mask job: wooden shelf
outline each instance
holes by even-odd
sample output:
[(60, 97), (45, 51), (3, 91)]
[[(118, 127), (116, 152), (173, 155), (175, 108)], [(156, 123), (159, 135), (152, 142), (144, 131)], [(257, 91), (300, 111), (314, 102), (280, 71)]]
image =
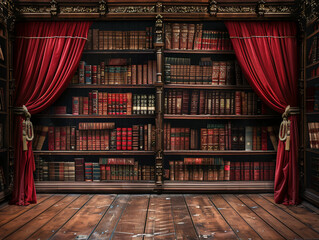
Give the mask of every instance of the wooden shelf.
[(163, 186), (163, 192), (206, 192), (204, 193), (211, 192), (229, 192), (233, 191), (236, 192), (240, 191), (259, 192), (273, 192), (274, 185), (273, 181), (164, 181)]
[(50, 181), (44, 182), (35, 182), (35, 185), (37, 192), (68, 192), (66, 193), (75, 192), (82, 192), (95, 193), (100, 192), (104, 193), (109, 192), (115, 193), (116, 192), (123, 192), (127, 193), (132, 192), (152, 192), (155, 187), (155, 181), (150, 182), (150, 181), (135, 181), (129, 182), (131, 181), (105, 182), (87, 182), (83, 181), (79, 182)]
[(37, 151), (33, 151), (35, 155), (50, 155), (48, 156), (55, 155), (77, 155), (75, 156), (84, 155), (113, 155), (120, 156), (137, 155), (141, 156), (141, 155), (145, 156), (150, 155), (154, 155), (154, 152), (152, 151), (53, 151), (43, 150), (39, 151), (35, 150)]
[(164, 114), (164, 119), (185, 119), (183, 120), (195, 119), (193, 120), (200, 119), (204, 120), (207, 119), (269, 119), (278, 118), (281, 116), (279, 115), (176, 115)]
[(143, 50), (87, 50), (83, 51), (83, 54), (87, 55), (96, 54), (154, 54), (155, 52), (155, 50), (153, 49), (147, 49)]
[(319, 29), (315, 31), (305, 38), (308, 39), (309, 39), (319, 33)]
[(0, 111), (1, 116), (2, 115), (6, 115), (8, 113), (4, 111)]
[(309, 113), (305, 113), (310, 116), (313, 115), (314, 116), (319, 115), (319, 112), (307, 112)]
[(196, 150), (164, 150), (164, 154), (167, 155), (201, 155), (199, 156), (208, 155), (276, 155), (277, 151), (273, 150), (262, 151), (262, 150), (247, 151), (243, 150), (232, 150), (216, 151)]
[(130, 119), (140, 119), (155, 118), (155, 116), (153, 115), (81, 115), (63, 114), (36, 114), (38, 115), (33, 115), (34, 117), (41, 118), (59, 118), (78, 119), (119, 119), (123, 118), (125, 119), (129, 118)]
[(319, 61), (317, 61), (313, 63), (306, 66), (306, 68), (310, 68), (319, 64)]
[(116, 85), (115, 84), (109, 85), (105, 85), (87, 84), (88, 85), (82, 84), (72, 84), (68, 86), (68, 88), (77, 89), (90, 89), (94, 88), (105, 89), (152, 89), (156, 87), (153, 85)]
[(319, 82), (319, 76), (315, 76), (307, 79), (306, 80), (308, 83), (310, 82), (317, 81)]
[(199, 89), (224, 90), (251, 90), (253, 89), (249, 86), (245, 86), (227, 85), (223, 86), (217, 85), (213, 85), (195, 84), (166, 84), (165, 83), (164, 88), (171, 89)]
[(225, 55), (234, 55), (235, 53), (235, 52), (231, 50), (225, 51), (227, 50), (163, 50), (164, 54), (167, 53), (171, 53), (188, 54), (208, 54)]
[(306, 152), (314, 153), (315, 154), (319, 154), (319, 149), (314, 149), (308, 148), (307, 147)]

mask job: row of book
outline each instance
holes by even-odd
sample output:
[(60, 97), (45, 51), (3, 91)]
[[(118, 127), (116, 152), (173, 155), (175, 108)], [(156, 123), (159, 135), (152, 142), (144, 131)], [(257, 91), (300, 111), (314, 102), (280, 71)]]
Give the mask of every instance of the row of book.
[[(248, 151), (255, 150), (266, 150), (277, 149), (277, 140), (274, 128), (271, 126), (242, 126), (232, 125), (230, 121), (225, 124), (207, 124), (207, 128), (196, 129), (176, 127), (171, 127), (171, 123), (164, 123), (164, 149), (169, 150), (205, 150), (212, 151), (235, 150), (244, 150)], [(270, 139), (270, 144), (268, 143), (268, 139)]]
[(208, 30), (203, 30), (203, 24), (173, 23), (165, 23), (165, 48), (168, 49), (193, 50), (232, 50), (232, 46), (229, 37), (228, 33), (226, 31)]
[(107, 61), (103, 61), (96, 65), (89, 65), (84, 61), (80, 61), (78, 72), (78, 75), (73, 76), (72, 83), (75, 84), (89, 84), (108, 85), (131, 84), (135, 85), (136, 84), (153, 84), (156, 80), (156, 61), (150, 60), (142, 64), (128, 64), (128, 59), (114, 58), (116, 59), (110, 59)]
[(35, 160), (36, 170), (34, 174), (35, 181), (77, 181), (98, 182), (108, 180), (124, 180), (128, 181), (149, 180), (155, 180), (155, 175), (154, 166), (142, 164), (137, 161), (133, 158), (100, 158), (98, 162), (85, 162), (85, 158), (74, 158), (74, 162), (47, 161), (41, 157), (37, 157)]
[(139, 150), (150, 151), (154, 151), (155, 147), (155, 126), (151, 124), (147, 124), (143, 125), (133, 125), (132, 127), (111, 129), (109, 127), (102, 129), (78, 129), (74, 126), (37, 126), (35, 130), (35, 139), (33, 143), (33, 149), (40, 150), (43, 148), (46, 137), (48, 134), (48, 151), (67, 151), (71, 150), (86, 151), (102, 151), (131, 150), (135, 151)]
[(309, 144), (311, 149), (319, 149), (319, 122), (308, 122), (308, 126), (309, 140)]
[(6, 111), (5, 103), (5, 99), (4, 90), (1, 86), (0, 89), (0, 111)]
[(312, 41), (310, 45), (310, 49), (308, 53), (308, 57), (307, 60), (308, 64), (309, 64), (319, 61), (319, 36), (315, 35), (312, 39)]
[(130, 115), (135, 114), (144, 115), (148, 114), (151, 115), (155, 113), (155, 94), (143, 94), (121, 93), (113, 93), (101, 92), (97, 90), (92, 90), (94, 91), (89, 92), (88, 97), (78, 96), (72, 97), (72, 114), (75, 115)]
[(319, 111), (319, 84), (315, 84), (314, 86), (310, 86), (307, 88), (307, 92), (306, 94), (307, 98), (306, 103), (306, 108), (307, 112), (315, 112)]
[(237, 61), (212, 61), (211, 58), (201, 58), (198, 65), (191, 64), (191, 58), (166, 57), (164, 66), (165, 78), (165, 83), (184, 84), (194, 84), (217, 85), (239, 85), (248, 85), (246, 78), (245, 78)]
[(265, 109), (263, 111), (263, 105), (261, 101), (254, 92), (236, 91), (205, 90), (189, 90), (185, 89), (181, 90), (171, 89), (166, 89), (164, 97), (165, 114), (174, 114), (179, 115), (183, 114), (198, 115), (208, 114), (213, 115), (252, 115), (261, 114)]
[[(246, 161), (244, 162), (223, 160), (223, 158), (213, 158), (213, 164), (202, 164), (205, 158), (184, 158), (184, 161), (169, 161), (169, 169), (166, 169), (165, 173), (165, 177), (172, 181), (273, 181), (274, 177), (275, 169), (275, 162), (250, 162)], [(196, 164), (189, 164), (189, 161), (194, 161)]]
[(152, 27), (146, 27), (144, 31), (106, 31), (98, 29), (89, 29), (88, 34), (88, 38), (84, 50), (138, 50), (153, 49), (153, 31)]

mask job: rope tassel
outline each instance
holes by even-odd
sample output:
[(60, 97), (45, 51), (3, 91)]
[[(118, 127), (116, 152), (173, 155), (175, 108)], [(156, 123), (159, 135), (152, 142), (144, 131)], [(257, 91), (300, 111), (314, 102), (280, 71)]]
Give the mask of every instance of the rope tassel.
[(31, 115), (25, 105), (22, 106), (24, 107), (15, 107), (14, 109), (14, 113), (18, 115), (23, 115), (25, 116), (25, 120), (23, 120), (22, 125), (22, 137), (23, 147), (23, 151), (27, 151), (28, 150), (28, 146), (27, 141), (32, 141), (34, 137), (34, 133), (33, 126), (32, 122), (30, 121)]
[(283, 120), (282, 121), (280, 125), (279, 133), (279, 137), (280, 141), (285, 142), (285, 149), (286, 151), (290, 151), (290, 131), (291, 121), (287, 118), (291, 115), (295, 115), (299, 114), (299, 108), (295, 107), (290, 107), (290, 105), (288, 105), (282, 115)]

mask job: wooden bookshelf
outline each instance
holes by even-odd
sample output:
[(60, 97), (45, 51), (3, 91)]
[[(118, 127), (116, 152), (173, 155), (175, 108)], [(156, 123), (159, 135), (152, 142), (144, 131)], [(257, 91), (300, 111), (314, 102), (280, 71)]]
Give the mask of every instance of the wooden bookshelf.
[(71, 119), (93, 119), (91, 118), (98, 119), (142, 119), (155, 118), (155, 116), (153, 115), (81, 115), (63, 114), (38, 114), (34, 116), (38, 118), (52, 118)]
[(306, 66), (306, 68), (310, 68), (315, 66), (319, 64), (319, 61), (317, 61), (315, 62), (310, 64)]
[(306, 39), (310, 39), (311, 38), (317, 34), (319, 33), (319, 29), (315, 31), (306, 37)]
[(132, 155), (141, 156), (145, 156), (154, 155), (154, 152), (152, 151), (55, 151), (57, 150), (53, 151), (43, 150), (39, 151), (35, 150), (37, 151), (33, 151), (35, 155), (59, 156), (64, 155), (84, 156), (93, 155), (103, 156), (101, 155), (109, 156), (134, 156)]
[(316, 76), (306, 79), (307, 82), (310, 83), (314, 82), (319, 81), (319, 76)]
[(171, 89), (197, 89), (216, 90), (251, 90), (251, 87), (249, 86), (245, 86), (227, 85), (223, 86), (219, 85), (213, 85), (195, 84), (166, 84), (165, 83), (164, 88)]
[(164, 54), (176, 53), (181, 54), (203, 54), (220, 55), (233, 55), (235, 54), (234, 51), (216, 50), (163, 50)]
[(307, 152), (315, 154), (319, 154), (319, 149), (315, 149), (307, 148), (306, 151)]
[(96, 89), (94, 88), (103, 89), (153, 89), (156, 87), (153, 85), (120, 85), (114, 84), (110, 85), (106, 85), (88, 84), (84, 85), (76, 84), (72, 84), (68, 86), (68, 88), (73, 89)]
[(0, 111), (0, 114), (3, 115), (7, 115), (8, 113), (4, 111)]
[(272, 119), (281, 117), (278, 115), (175, 115), (165, 114), (164, 117), (164, 119), (180, 119), (187, 120), (191, 119), (195, 120), (218, 119)]
[(265, 151), (257, 150), (251, 151), (239, 150), (235, 150), (215, 151), (195, 150), (164, 150), (164, 154), (167, 155), (177, 155), (202, 156), (227, 156), (232, 155), (230, 156), (242, 155), (246, 156), (271, 155), (276, 155), (276, 151), (270, 150)]

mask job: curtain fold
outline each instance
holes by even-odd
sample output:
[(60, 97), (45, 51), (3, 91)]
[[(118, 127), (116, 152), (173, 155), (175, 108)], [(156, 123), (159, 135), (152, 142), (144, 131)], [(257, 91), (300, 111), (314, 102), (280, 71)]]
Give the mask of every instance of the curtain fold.
[[(27, 22), (16, 24), (16, 34), (14, 60), (14, 76), (15, 80), (14, 107), (19, 107), (26, 106), (30, 114), (35, 114), (42, 111), (54, 103), (66, 88), (70, 82), (78, 66), (85, 43), (91, 22)], [(36, 203), (36, 194), (33, 176), (33, 172), (35, 169), (34, 157), (32, 149), (32, 142), (27, 142), (28, 148), (25, 152), (22, 147), (23, 143), (22, 138), (22, 133), (24, 116), (18, 115), (14, 119), (15, 133), (15, 166), (14, 187), (10, 203), (18, 205), (27, 205), (31, 203)]]
[[(229, 32), (236, 56), (244, 74), (251, 86), (264, 103), (274, 110), (282, 114), (288, 105), (294, 107), (298, 107), (298, 87), (297, 83), (298, 75), (298, 55), (297, 51), (296, 26), (294, 22), (239, 22), (227, 21), (225, 24)], [(285, 142), (279, 141), (278, 146), (276, 164), (274, 190), (274, 196), (276, 203), (282, 203), (287, 205), (298, 204), (299, 200), (298, 150), (299, 145), (298, 122), (298, 115), (292, 115), (287, 118), (291, 121), (290, 128), (290, 151), (285, 150)]]

